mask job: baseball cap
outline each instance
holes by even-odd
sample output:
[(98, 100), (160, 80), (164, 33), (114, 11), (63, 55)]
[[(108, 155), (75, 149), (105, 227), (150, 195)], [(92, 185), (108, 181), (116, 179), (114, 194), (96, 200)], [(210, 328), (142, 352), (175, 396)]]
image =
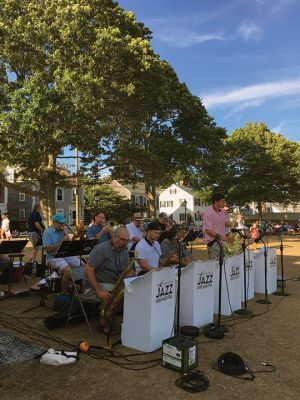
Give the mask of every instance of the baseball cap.
[(59, 213), (58, 213), (52, 216), (52, 218), (53, 222), (64, 223), (65, 223), (65, 218), (63, 214)]

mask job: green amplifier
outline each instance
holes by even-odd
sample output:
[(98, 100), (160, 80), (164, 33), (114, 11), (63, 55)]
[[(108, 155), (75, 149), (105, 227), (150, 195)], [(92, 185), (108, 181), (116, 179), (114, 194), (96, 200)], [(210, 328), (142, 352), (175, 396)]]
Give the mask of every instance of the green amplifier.
[(198, 366), (198, 351), (197, 342), (181, 336), (174, 336), (173, 338), (165, 339), (162, 343), (162, 366), (184, 373)]

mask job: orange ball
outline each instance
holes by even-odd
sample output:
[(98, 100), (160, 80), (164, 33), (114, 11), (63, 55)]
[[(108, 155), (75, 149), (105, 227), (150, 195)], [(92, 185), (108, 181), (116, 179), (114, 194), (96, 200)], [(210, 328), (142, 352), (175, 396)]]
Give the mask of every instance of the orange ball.
[(82, 341), (81, 343), (80, 341), (79, 348), (82, 352), (86, 352), (85, 353), (89, 351), (89, 347), (90, 347), (89, 343), (85, 341)]

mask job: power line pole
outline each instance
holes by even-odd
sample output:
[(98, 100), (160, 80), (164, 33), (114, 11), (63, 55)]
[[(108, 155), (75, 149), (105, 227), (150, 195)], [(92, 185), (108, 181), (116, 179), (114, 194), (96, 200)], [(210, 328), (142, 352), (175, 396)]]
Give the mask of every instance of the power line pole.
[(75, 171), (76, 175), (75, 180), (76, 185), (75, 194), (75, 204), (76, 222), (76, 227), (80, 226), (79, 225), (79, 193), (78, 176), (78, 172), (79, 168), (78, 161), (78, 148), (76, 145), (75, 152)]

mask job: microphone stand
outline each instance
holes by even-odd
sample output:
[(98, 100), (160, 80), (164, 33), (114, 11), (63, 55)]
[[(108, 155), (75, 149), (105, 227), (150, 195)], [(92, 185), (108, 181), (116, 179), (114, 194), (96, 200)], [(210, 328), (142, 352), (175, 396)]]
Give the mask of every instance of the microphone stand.
[(289, 296), (290, 294), (286, 292), (285, 293), (284, 286), (284, 275), (283, 258), (283, 235), (279, 235), (280, 241), (280, 250), (281, 268), (281, 291), (276, 291), (274, 294), (274, 295), (279, 296)]
[(178, 239), (177, 238), (178, 248), (178, 277), (177, 296), (177, 317), (176, 330), (176, 334), (179, 335), (180, 333), (180, 303), (181, 283), (181, 275), (182, 255), (182, 244), (180, 240)]
[(246, 255), (246, 247), (245, 238), (248, 237), (244, 235), (239, 232), (240, 237), (243, 239), (242, 245), (243, 255), (244, 275), (244, 308), (239, 310), (235, 311), (235, 313), (240, 315), (249, 317), (253, 317), (253, 313), (252, 312), (247, 310), (247, 296), (246, 289), (247, 291), (246, 278), (247, 274)]
[(260, 299), (256, 301), (257, 303), (262, 304), (272, 304), (270, 300), (268, 299), (267, 284), (267, 250), (266, 245), (261, 236), (260, 238), (256, 239), (258, 244), (259, 240), (260, 241), (263, 243), (264, 247), (264, 266), (265, 272), (264, 270), (265, 276), (265, 297), (264, 299)]
[(206, 337), (213, 339), (220, 339), (224, 338), (224, 334), (229, 331), (226, 325), (221, 325), (221, 306), (222, 284), (222, 269), (224, 261), (224, 248), (222, 243), (219, 239), (217, 240), (215, 239), (220, 248), (219, 259), (219, 292), (218, 297), (219, 295), (218, 302), (218, 318), (217, 323), (213, 324), (210, 324), (206, 330), (204, 331)]

